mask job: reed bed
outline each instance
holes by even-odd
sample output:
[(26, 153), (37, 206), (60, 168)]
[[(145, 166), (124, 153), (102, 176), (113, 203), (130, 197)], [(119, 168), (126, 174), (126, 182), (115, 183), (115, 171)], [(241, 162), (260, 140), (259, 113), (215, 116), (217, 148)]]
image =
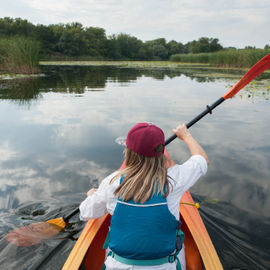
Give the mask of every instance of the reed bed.
[(223, 50), (218, 52), (212, 53), (185, 54), (176, 54), (171, 56), (170, 61), (174, 62), (191, 63), (200, 63), (209, 64), (213, 66), (232, 67), (242, 68), (243, 67), (250, 67), (266, 55), (270, 53), (270, 50), (258, 49), (232, 49), (230, 50)]
[(39, 72), (39, 51), (40, 51), (39, 47), (39, 43), (36, 41), (20, 37), (15, 37), (11, 38), (0, 38), (0, 71), (5, 73), (26, 74), (34, 74)]

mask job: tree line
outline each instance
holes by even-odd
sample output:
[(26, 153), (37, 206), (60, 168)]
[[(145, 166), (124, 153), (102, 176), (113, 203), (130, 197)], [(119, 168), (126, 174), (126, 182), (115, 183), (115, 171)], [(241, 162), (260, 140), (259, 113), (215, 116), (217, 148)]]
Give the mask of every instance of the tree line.
[(5, 17), (0, 19), (0, 38), (21, 37), (33, 40), (38, 42), (40, 47), (40, 58), (47, 59), (69, 57), (74, 58), (97, 59), (124, 60), (168, 60), (173, 54), (180, 54), (208, 52), (215, 52), (224, 49), (217, 38), (202, 37), (197, 40), (190, 41), (185, 44), (172, 40), (167, 42), (165, 38), (160, 38), (144, 42), (136, 37), (123, 33), (106, 36), (105, 29), (97, 27), (84, 27), (81, 23), (75, 22), (64, 24), (55, 24), (47, 25), (39, 24), (35, 25), (25, 19)]

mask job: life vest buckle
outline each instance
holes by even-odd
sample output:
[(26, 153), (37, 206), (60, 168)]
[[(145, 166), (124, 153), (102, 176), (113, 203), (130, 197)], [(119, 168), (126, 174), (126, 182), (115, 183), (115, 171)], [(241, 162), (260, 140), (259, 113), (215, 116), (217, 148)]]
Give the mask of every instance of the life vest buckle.
[(168, 261), (169, 263), (173, 263), (176, 259), (176, 256), (174, 255), (169, 255), (168, 257)]
[(181, 250), (182, 246), (182, 242), (180, 238), (181, 237), (177, 237), (176, 242), (176, 250)]

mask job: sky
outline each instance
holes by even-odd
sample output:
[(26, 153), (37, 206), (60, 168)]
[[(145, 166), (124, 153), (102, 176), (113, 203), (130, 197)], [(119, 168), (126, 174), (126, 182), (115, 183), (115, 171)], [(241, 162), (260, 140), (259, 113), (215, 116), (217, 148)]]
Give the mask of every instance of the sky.
[(86, 27), (91, 26), (105, 28), (107, 36), (114, 34), (125, 33), (138, 38), (144, 41), (159, 38), (166, 38), (167, 41), (173, 40), (184, 43), (204, 37), (209, 37), (218, 38), (221, 44), (225, 47), (231, 46), (241, 48), (248, 46), (255, 46), (262, 49), (266, 44), (270, 44), (270, 0), (172, 0), (57, 0), (48, 0), (44, 1), (38, 0), (0, 0), (0, 17), (10, 17), (14, 18), (19, 17), (27, 20), (35, 24), (42, 24), (47, 25), (61, 23), (80, 22)]

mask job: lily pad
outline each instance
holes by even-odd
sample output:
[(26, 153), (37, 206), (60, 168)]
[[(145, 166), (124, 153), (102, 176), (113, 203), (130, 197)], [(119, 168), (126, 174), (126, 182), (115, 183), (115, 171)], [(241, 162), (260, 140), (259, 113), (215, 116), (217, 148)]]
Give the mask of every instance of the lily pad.
[(214, 198), (208, 198), (206, 199), (202, 202), (209, 204), (216, 204), (220, 201), (218, 199)]

